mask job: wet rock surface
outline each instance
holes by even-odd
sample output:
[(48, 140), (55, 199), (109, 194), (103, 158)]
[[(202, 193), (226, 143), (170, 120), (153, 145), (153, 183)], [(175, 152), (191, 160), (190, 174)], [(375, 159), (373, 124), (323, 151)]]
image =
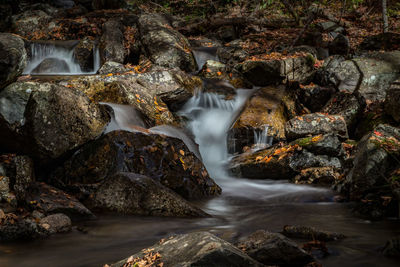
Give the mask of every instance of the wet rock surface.
[(122, 29), (123, 26), (119, 20), (114, 19), (106, 22), (103, 26), (103, 34), (100, 40), (100, 44), (99, 45), (101, 62), (103, 63), (107, 61), (112, 61), (120, 63), (124, 63), (125, 55), (125, 49), (123, 45), (123, 41), (124, 39)]
[(244, 240), (239, 242), (237, 246), (244, 251), (251, 257), (260, 262), (268, 266), (272, 265), (285, 266), (303, 266), (312, 261), (314, 259), (302, 249), (298, 247), (295, 242), (278, 233), (273, 233), (261, 230), (259, 230), (250, 235)]
[(51, 215), (45, 217), (40, 220), (39, 225), (40, 227), (50, 234), (60, 233), (67, 232), (71, 231), (71, 221), (69, 217), (64, 214), (60, 213), (55, 214)]
[(132, 172), (148, 176), (159, 182), (177, 193), (187, 199), (199, 199), (220, 194), (220, 187), (209, 177), (207, 171), (199, 159), (192, 153), (188, 149), (184, 143), (179, 139), (158, 135), (139, 132), (113, 131), (86, 145), (68, 160), (65, 162), (64, 166), (55, 171), (52, 176), (53, 183), (65, 185), (74, 185), (75, 183), (88, 184), (94, 184), (109, 179), (107, 178), (117, 172)]
[(162, 240), (157, 244), (127, 258), (111, 265), (113, 267), (121, 267), (130, 264), (132, 265), (149, 255), (154, 257), (153, 263), (158, 264), (162, 263), (164, 267), (181, 266), (213, 266), (217, 267), (262, 266), (262, 264), (252, 259), (240, 250), (229, 243), (207, 232), (196, 232), (191, 234), (180, 235)]
[(7, 33), (0, 33), (0, 91), (6, 86), (10, 84), (16, 80), (22, 73), (27, 63), (27, 55), (25, 49), (23, 40), (18, 36)]
[(94, 208), (113, 211), (125, 214), (160, 216), (193, 217), (203, 217), (208, 215), (197, 208), (169, 189), (165, 187), (156, 181), (146, 176), (132, 173), (118, 173), (108, 178), (105, 182), (100, 185), (93, 198)]

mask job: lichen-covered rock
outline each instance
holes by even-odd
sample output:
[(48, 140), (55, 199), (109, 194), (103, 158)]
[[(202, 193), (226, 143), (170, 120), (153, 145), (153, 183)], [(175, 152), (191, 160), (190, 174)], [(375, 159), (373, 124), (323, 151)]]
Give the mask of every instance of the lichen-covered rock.
[(334, 85), (340, 90), (346, 90), (350, 92), (355, 92), (367, 100), (374, 101), (378, 100), (380, 101), (384, 100), (390, 84), (400, 76), (400, 51), (391, 51), (393, 52), (378, 53), (370, 54), (364, 57), (343, 61), (329, 70), (331, 79)]
[(10, 84), (16, 80), (19, 75), (21, 75), (27, 63), (27, 54), (25, 49), (23, 40), (19, 37), (15, 35), (7, 33), (0, 33), (0, 91), (6, 86)]
[(288, 121), (285, 125), (285, 134), (287, 139), (291, 140), (300, 138), (312, 135), (324, 134), (329, 133), (335, 133), (340, 137), (346, 139), (348, 138), (347, 128), (346, 123), (343, 117), (339, 115), (327, 115), (320, 113), (313, 113), (311, 114), (307, 114), (302, 116), (298, 116)]
[(26, 199), (26, 205), (43, 213), (46, 215), (61, 213), (65, 214), (73, 220), (91, 219), (96, 218), (91, 211), (90, 211), (81, 203), (74, 197), (65, 193), (62, 191), (56, 188), (43, 183), (36, 182), (29, 188)]
[(177, 193), (187, 199), (198, 199), (219, 194), (221, 190), (209, 176), (205, 168), (199, 159), (195, 157), (181, 140), (161, 135), (138, 132), (114, 131), (107, 134), (92, 142), (85, 145), (81, 150), (76, 153), (61, 167), (52, 174), (52, 182), (60, 184), (64, 186), (68, 185), (83, 184), (95, 184), (106, 180), (111, 176), (118, 172), (132, 172), (148, 176), (159, 182)]
[(98, 209), (107, 210), (127, 214), (158, 216), (191, 217), (203, 217), (207, 215), (204, 212), (192, 205), (184, 199), (171, 190), (165, 187), (158, 182), (146, 176), (132, 173), (118, 173), (109, 177), (100, 185), (93, 198), (93, 206)]
[(124, 63), (125, 55), (126, 57), (126, 52), (124, 46), (124, 38), (122, 29), (123, 25), (119, 20), (113, 19), (104, 23), (103, 28), (103, 34), (100, 40), (100, 44), (99, 45), (101, 62), (104, 63), (107, 61), (112, 61), (120, 63)]
[(258, 230), (237, 244), (238, 247), (244, 251), (251, 257), (260, 262), (268, 266), (274, 265), (283, 266), (303, 266), (312, 261), (313, 261), (313, 257), (306, 253), (303, 249), (299, 248), (295, 242), (278, 233), (273, 233), (261, 230)]
[(297, 226), (287, 225), (283, 227), (283, 229), (282, 234), (288, 237), (293, 238), (297, 238), (313, 240), (326, 241), (332, 241), (339, 240), (345, 238), (343, 234), (332, 232), (325, 231), (317, 229), (312, 227), (302, 226)]
[(186, 71), (196, 71), (196, 62), (189, 48), (190, 48), (188, 40), (181, 34), (173, 29), (168, 22), (162, 15), (156, 14), (144, 14), (139, 17), (138, 23), (142, 45), (148, 56), (153, 63), (164, 67), (173, 68), (177, 67)]
[(120, 261), (111, 265), (111, 267), (121, 267), (134, 264), (147, 256), (151, 256), (154, 260), (154, 265), (162, 263), (164, 267), (186, 266), (211, 267), (239, 267), (246, 266), (250, 267), (257, 266), (263, 266), (262, 264), (252, 259), (243, 252), (229, 243), (207, 232), (197, 232), (173, 237), (166, 240), (162, 240), (158, 243), (133, 255), (126, 259)]
[(110, 61), (108, 61), (104, 63), (98, 71), (99, 74), (119, 73), (124, 73), (130, 70), (126, 68), (125, 67), (123, 64), (116, 62)]
[(343, 116), (349, 131), (354, 128), (359, 121), (358, 121), (364, 109), (365, 103), (359, 101), (355, 95), (345, 91), (341, 91), (334, 95), (333, 96), (321, 111), (321, 112), (329, 114), (334, 114)]
[(392, 116), (395, 121), (400, 122), (400, 80), (396, 80), (391, 86), (387, 93), (385, 101), (385, 112), (390, 115)]
[(42, 229), (42, 231), (48, 234), (62, 233), (71, 231), (71, 219), (67, 216), (66, 215), (61, 213), (56, 213), (58, 214), (53, 214), (45, 217), (40, 220), (39, 225)]
[(312, 76), (313, 64), (314, 59), (311, 54), (307, 56), (300, 56), (290, 57), (286, 59), (274, 60), (248, 60), (235, 66), (235, 69), (242, 73), (244, 77), (257, 86), (263, 86), (274, 85), (281, 82), (286, 79), (289, 80), (298, 81), (304, 83)]

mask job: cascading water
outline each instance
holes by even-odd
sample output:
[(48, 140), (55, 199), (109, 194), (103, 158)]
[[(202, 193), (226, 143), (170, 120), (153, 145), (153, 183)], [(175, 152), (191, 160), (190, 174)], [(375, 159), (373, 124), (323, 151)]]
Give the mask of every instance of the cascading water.
[(186, 103), (180, 113), (189, 119), (188, 127), (195, 137), (195, 141), (199, 146), (203, 161), (211, 176), (215, 178), (227, 178), (224, 166), (228, 159), (227, 140), (227, 133), (239, 114), (247, 100), (255, 90), (242, 90), (237, 91), (236, 97), (232, 100), (225, 100), (224, 96), (214, 93), (205, 93), (199, 92)]
[(89, 72), (83, 72), (74, 54), (74, 47), (79, 43), (76, 41), (60, 41), (58, 42), (44, 41), (42, 42), (34, 42), (30, 44), (30, 59), (26, 67), (23, 72), (23, 74), (28, 75), (71, 75), (94, 74), (96, 73), (100, 66), (100, 55), (97, 47), (94, 47), (93, 56), (93, 70)]
[(260, 150), (268, 147), (272, 145), (273, 139), (273, 137), (268, 135), (269, 125), (264, 125), (263, 130), (261, 131), (254, 131), (254, 145), (253, 149), (256, 150)]
[(199, 70), (202, 68), (207, 61), (207, 60), (211, 60), (218, 61), (217, 50), (217, 48), (215, 47), (200, 47), (196, 48), (193, 48), (192, 51), (197, 63), (198, 69)]

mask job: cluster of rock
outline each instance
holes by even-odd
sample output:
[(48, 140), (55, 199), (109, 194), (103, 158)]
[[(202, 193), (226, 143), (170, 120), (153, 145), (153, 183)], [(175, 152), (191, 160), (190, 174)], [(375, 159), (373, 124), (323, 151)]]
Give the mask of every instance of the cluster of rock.
[[(335, 39), (326, 46), (331, 55), (321, 52), (320, 47), (300, 46), (283, 58), (263, 57), (245, 49), (242, 40), (188, 39), (177, 30), (182, 21), (165, 15), (132, 13), (125, 10), (118, 13), (102, 12), (103, 25), (93, 38), (82, 38), (75, 48), (77, 59), (84, 70), (93, 60), (93, 45), (99, 45), (102, 68), (97, 75), (56, 79), (48, 81), (18, 79), (30, 56), (26, 48), (30, 41), (10, 33), (0, 33), (0, 241), (35, 237), (71, 230), (71, 221), (96, 218), (92, 211), (110, 211), (137, 215), (203, 217), (208, 215), (189, 202), (221, 194), (221, 189), (208, 175), (193, 140), (176, 132), (185, 125), (177, 112), (197, 90), (221, 94), (228, 99), (234, 97), (237, 88), (259, 87), (238, 116), (229, 136), (237, 141), (232, 151), (237, 154), (230, 164), (232, 174), (255, 179), (288, 179), (295, 182), (332, 186), (349, 199), (359, 203), (358, 211), (373, 217), (398, 216), (400, 199), (400, 116), (400, 62), (400, 51), (364, 53), (356, 58), (349, 55), (349, 48), (339, 49), (347, 40), (341, 29), (331, 23), (320, 25), (323, 31), (336, 32)], [(208, 233), (199, 233), (175, 237), (150, 248), (155, 258), (160, 257), (165, 266), (176, 266), (185, 261), (197, 266), (222, 266), (305, 265), (313, 261), (312, 257), (280, 234), (258, 232), (237, 245), (243, 251)], [(39, 4), (29, 9), (19, 6), (21, 12), (9, 18), (15, 33), (27, 38), (33, 38), (29, 33), (59, 26), (54, 14), (73, 17), (93, 9), (120, 8), (124, 1), (58, 1), (80, 3), (61, 14), (61, 10), (47, 4)], [(100, 102), (129, 105), (138, 115), (134, 123), (121, 128), (111, 129), (116, 115)], [(267, 124), (274, 139), (273, 145), (260, 150), (250, 149), (254, 142), (253, 132), (262, 130)], [(212, 46), (216, 56), (198, 67), (191, 46)], [(147, 250), (112, 266), (134, 266), (136, 260), (146, 258)], [(318, 65), (317, 59), (324, 59), (323, 66)], [(156, 128), (167, 123), (170, 128)], [(198, 70), (197, 76), (187, 74)]]
[[(147, 264), (151, 266), (217, 266), (219, 267), (244, 266), (311, 266), (318, 265), (310, 254), (308, 243), (304, 244), (303, 248), (299, 247), (297, 243), (286, 236), (290, 236), (315, 242), (330, 241), (344, 238), (344, 236), (338, 234), (305, 227), (285, 226), (282, 234), (259, 230), (240, 240), (234, 245), (217, 237), (209, 232), (195, 232), (187, 234), (174, 236), (161, 240), (154, 245), (134, 254), (127, 258), (107, 266), (115, 267), (130, 266), (135, 266), (135, 264)], [(323, 244), (320, 248), (326, 248)]]

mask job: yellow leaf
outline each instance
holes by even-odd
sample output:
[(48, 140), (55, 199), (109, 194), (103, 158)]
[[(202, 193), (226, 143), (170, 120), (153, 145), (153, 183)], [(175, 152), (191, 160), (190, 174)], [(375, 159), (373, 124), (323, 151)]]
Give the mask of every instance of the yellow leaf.
[(183, 157), (185, 154), (183, 150), (179, 150), (179, 152)]
[(106, 75), (107, 77), (114, 76), (112, 75), (114, 74), (110, 73)]

